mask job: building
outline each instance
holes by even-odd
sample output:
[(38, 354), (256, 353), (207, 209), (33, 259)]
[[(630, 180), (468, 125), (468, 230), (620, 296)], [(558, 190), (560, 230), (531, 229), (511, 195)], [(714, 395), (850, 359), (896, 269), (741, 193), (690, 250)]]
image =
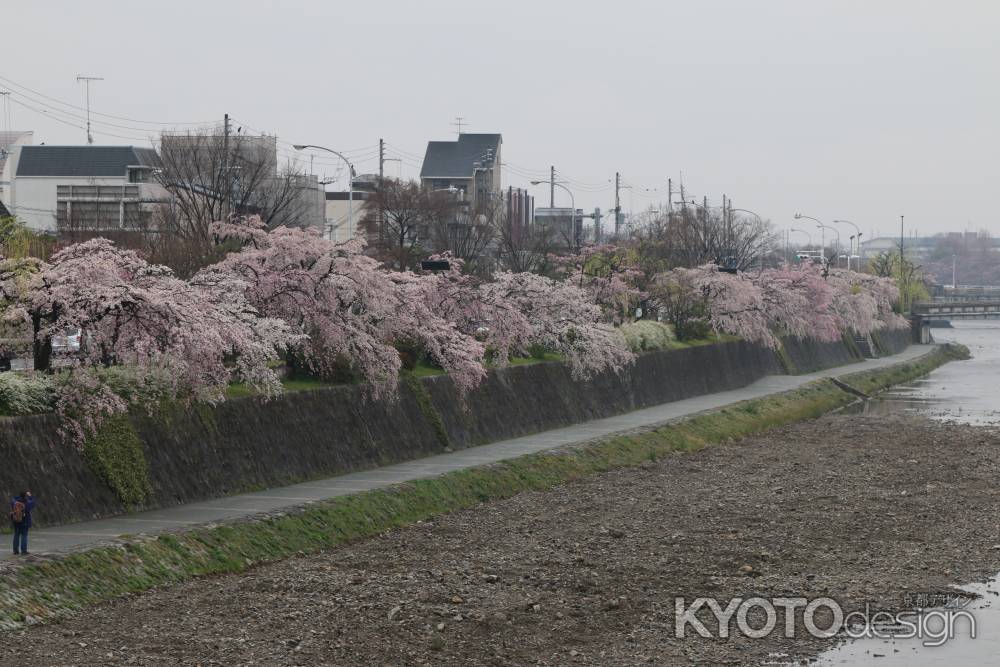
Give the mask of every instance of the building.
[(16, 163), (16, 156), (21, 146), (33, 144), (33, 131), (8, 131), (0, 133), (0, 205), (3, 205), (5, 210), (9, 207), (9, 200), (10, 188)]
[(572, 251), (578, 250), (581, 245), (591, 239), (585, 234), (584, 223), (586, 218), (593, 218), (596, 214), (585, 214), (582, 209), (574, 209), (570, 207), (537, 207), (534, 212), (534, 224), (550, 231), (555, 250)]
[(6, 202), (9, 212), (35, 231), (63, 234), (69, 232), (104, 232), (131, 229), (148, 221), (153, 204), (165, 201), (166, 192), (153, 181), (153, 172), (159, 160), (153, 149), (131, 146), (72, 146), (22, 145), (9, 157), (6, 170), (13, 171)]
[(428, 143), (420, 174), (421, 185), (434, 190), (457, 190), (460, 197), (474, 210), (490, 198), (499, 197), (502, 179), (501, 164), (502, 135), (498, 134), (483, 134), (461, 133), (456, 141), (432, 141)]
[(361, 224), (367, 213), (366, 205), (376, 188), (380, 177), (376, 174), (363, 174), (352, 177), (353, 194), (346, 191), (329, 191), (325, 193), (325, 224), (324, 237), (341, 244), (353, 238), (365, 237)]
[(265, 135), (231, 134), (228, 138), (220, 132), (216, 133), (186, 132), (178, 133), (165, 132), (160, 137), (159, 150), (167, 167), (173, 164), (172, 156), (182, 159), (190, 165), (187, 170), (171, 169), (182, 175), (186, 171), (195, 174), (211, 173), (219, 168), (221, 162), (228, 161), (227, 168), (235, 175), (239, 175), (241, 171), (253, 171), (253, 178), (274, 177), (278, 175), (277, 160), (277, 137)]
[[(324, 187), (320, 182), (318, 176), (310, 174), (298, 174), (289, 176), (297, 194), (293, 201), (289, 204), (286, 222), (289, 226), (302, 227), (314, 227), (324, 231), (326, 218), (326, 200)], [(281, 181), (282, 177), (278, 175), (277, 180)]]
[(511, 231), (512, 242), (518, 244), (530, 234), (530, 228), (534, 221), (535, 215), (534, 197), (526, 190), (519, 188), (508, 187), (504, 195), (504, 201), (506, 217)]
[(220, 203), (229, 191), (230, 203), (228, 210), (237, 215), (263, 214), (270, 226), (314, 227), (322, 230), (325, 225), (325, 203), (324, 190), (317, 176), (292, 170), (279, 171), (277, 137), (267, 135), (254, 136), (237, 132), (226, 136), (220, 132), (210, 133), (189, 132), (185, 133), (163, 133), (158, 146), (168, 187), (180, 200), (205, 197)]
[[(334, 242), (343, 243), (353, 237), (364, 236), (358, 232), (361, 228), (361, 222), (365, 215), (365, 203), (371, 195), (369, 192), (355, 190), (352, 202), (349, 198), (349, 193), (345, 191), (325, 192), (325, 215), (326, 227), (325, 236)], [(353, 222), (351, 218), (351, 209), (353, 209)]]

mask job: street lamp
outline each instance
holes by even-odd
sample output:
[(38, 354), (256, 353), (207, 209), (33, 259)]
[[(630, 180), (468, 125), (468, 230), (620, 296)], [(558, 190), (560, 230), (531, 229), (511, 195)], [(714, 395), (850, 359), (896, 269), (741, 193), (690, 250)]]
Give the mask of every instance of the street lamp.
[(836, 234), (835, 258), (835, 266), (839, 266), (840, 246), (840, 239), (839, 230), (832, 226), (821, 223), (817, 226), (823, 229), (829, 229)]
[[(293, 145), (293, 148), (298, 151), (311, 148), (311, 149), (322, 150), (333, 154), (341, 158), (347, 165), (349, 170), (348, 197), (349, 204), (348, 219), (348, 241), (354, 238), (353, 212), (353, 183), (356, 176), (356, 172), (352, 163), (341, 153), (332, 149), (316, 145)], [(332, 236), (332, 228), (327, 233), (327, 237)]]
[[(858, 271), (860, 271), (862, 267), (862, 255), (861, 257), (862, 248), (861, 243), (862, 233), (858, 225), (848, 220), (833, 220), (834, 223), (842, 223), (849, 224), (856, 229), (856, 236), (852, 236), (851, 238), (857, 238), (857, 246), (858, 250), (857, 254), (858, 258)], [(850, 271), (850, 259), (848, 262), (848, 268)]]
[(738, 208), (734, 208), (730, 207), (728, 210), (732, 212), (733, 211), (745, 212), (755, 216), (758, 221), (758, 223), (763, 224), (763, 221), (760, 215), (752, 211), (746, 209)]
[(576, 224), (576, 215), (575, 198), (571, 190), (562, 183), (557, 181), (542, 181), (536, 180), (531, 182), (531, 184), (536, 186), (545, 183), (552, 185), (558, 186), (564, 190), (570, 195), (572, 208), (571, 213), (571, 222), (574, 242), (579, 250), (580, 240)]
[(830, 229), (837, 235), (835, 259), (839, 256), (840, 237), (839, 232), (837, 229), (831, 226), (823, 224), (820, 220), (810, 216), (804, 215), (800, 213), (796, 213), (794, 216), (795, 219), (808, 219), (817, 223), (817, 227), (821, 229), (821, 260), (825, 265), (825, 229)]

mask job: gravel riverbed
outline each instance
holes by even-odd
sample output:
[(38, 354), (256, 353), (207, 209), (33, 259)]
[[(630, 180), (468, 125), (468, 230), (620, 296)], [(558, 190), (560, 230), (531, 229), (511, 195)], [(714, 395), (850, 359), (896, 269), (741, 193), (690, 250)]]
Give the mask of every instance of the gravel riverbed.
[(577, 481), (546, 492), (530, 493), (442, 517), (324, 553), (263, 566), (243, 574), (204, 579), (99, 606), (59, 623), (0, 635), (0, 665), (406, 665), (753, 665), (781, 653), (787, 661), (807, 660), (831, 644), (798, 631), (793, 639), (778, 631), (763, 639), (728, 638), (675, 637), (675, 598), (716, 597), (724, 605), (731, 597), (833, 597), (849, 610), (869, 602), (876, 608), (901, 608), (907, 592), (937, 592), (1000, 572), (1000, 435), (996, 430), (897, 416), (885, 418), (839, 415), (773, 430), (759, 436)]

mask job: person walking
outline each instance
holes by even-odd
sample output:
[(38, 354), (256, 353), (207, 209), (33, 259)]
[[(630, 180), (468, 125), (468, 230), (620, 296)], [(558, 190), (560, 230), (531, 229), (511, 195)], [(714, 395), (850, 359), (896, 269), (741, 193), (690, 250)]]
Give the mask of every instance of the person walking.
[(28, 555), (28, 532), (32, 524), (31, 513), (35, 506), (36, 500), (30, 490), (25, 490), (10, 500), (10, 518), (14, 529), (13, 542), (13, 555)]

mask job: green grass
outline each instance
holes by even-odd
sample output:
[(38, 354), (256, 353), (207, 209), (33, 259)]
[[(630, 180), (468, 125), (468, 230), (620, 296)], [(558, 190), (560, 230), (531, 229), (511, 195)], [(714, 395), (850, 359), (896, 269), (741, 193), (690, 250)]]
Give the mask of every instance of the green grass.
[[(444, 475), (321, 502), (266, 519), (251, 519), (154, 537), (124, 538), (120, 545), (99, 547), (0, 570), (0, 628), (18, 628), (30, 616), (33, 622), (54, 620), (94, 603), (205, 575), (240, 572), (261, 563), (276, 561), (300, 552), (313, 553), (442, 514), (531, 490), (542, 490), (590, 475), (700, 449), (711, 444), (758, 433), (772, 427), (816, 417), (852, 402), (855, 398), (824, 379), (792, 391), (741, 403), (640, 433), (610, 438), (576, 447), (527, 455), (495, 464), (455, 471)], [(914, 379), (953, 359), (964, 357), (960, 348), (945, 346), (915, 360), (887, 368), (856, 373), (842, 378), (845, 382), (870, 393), (896, 383)]]
[(439, 367), (434, 366), (422, 360), (417, 362), (417, 363), (413, 369), (405, 371), (404, 372), (416, 378), (441, 375), (446, 374), (445, 370)]
[(537, 356), (523, 357), (511, 357), (507, 365), (516, 366), (530, 365), (539, 363), (565, 361), (565, 356), (555, 352), (544, 352)]
[(661, 349), (667, 350), (676, 350), (722, 343), (729, 343), (742, 340), (741, 338), (727, 334), (718, 334), (707, 338), (683, 340), (673, 340), (666, 346)]
[[(281, 381), (284, 390), (288, 392), (308, 391), (336, 386), (336, 384), (315, 378), (286, 378)], [(243, 383), (231, 383), (227, 389), (226, 394), (227, 398), (233, 398), (257, 395), (258, 393), (252, 388)]]

